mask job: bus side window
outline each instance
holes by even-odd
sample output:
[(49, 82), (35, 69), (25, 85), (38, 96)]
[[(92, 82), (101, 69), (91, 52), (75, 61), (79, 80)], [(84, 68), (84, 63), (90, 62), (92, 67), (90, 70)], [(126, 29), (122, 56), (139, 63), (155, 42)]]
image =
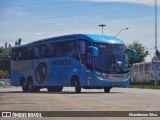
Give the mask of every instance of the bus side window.
[(29, 46), (27, 49), (27, 60), (34, 59), (35, 58), (33, 46)]
[(90, 46), (90, 43), (86, 41), (82, 40), (79, 40), (79, 48), (81, 60), (83, 65), (85, 65), (88, 69), (92, 70), (93, 69), (92, 64), (92, 50), (87, 47)]
[(30, 58), (32, 59), (35, 59), (35, 55), (33, 47), (33, 45), (30, 51), (30, 56), (31, 54)]
[(63, 57), (67, 56), (67, 52), (68, 44), (69, 42), (67, 40), (66, 42), (62, 42), (61, 45), (61, 56)]
[(152, 70), (156, 70), (156, 63), (152, 63)]
[(78, 51), (77, 41), (72, 41), (72, 57), (78, 60), (79, 60)]
[(39, 57), (39, 47), (37, 46), (34, 47), (35, 59), (38, 59)]
[(25, 59), (26, 55), (26, 47), (22, 47), (21, 49), (20, 47), (21, 53), (21, 59), (19, 60), (25, 60), (26, 58)]
[(17, 48), (16, 51), (16, 61), (19, 61), (21, 56), (21, 53), (19, 48)]
[(49, 44), (44, 44), (43, 46), (43, 50), (42, 55), (43, 53), (43, 58), (49, 58), (53, 57), (53, 45)]
[(86, 60), (87, 64), (87, 68), (90, 70), (93, 70), (92, 59), (92, 49), (89, 49), (88, 47), (87, 52), (87, 62)]
[(138, 66), (136, 64), (134, 67), (134, 72), (138, 72)]
[(157, 70), (160, 71), (160, 63), (158, 63)]
[(55, 47), (54, 45), (55, 49), (55, 56), (53, 57), (61, 57), (61, 48), (60, 43), (55, 43)]
[(78, 59), (78, 53), (76, 41), (67, 41), (66, 44), (66, 50), (65, 48), (66, 52), (66, 56), (76, 58), (74, 59)]
[(54, 53), (53, 49), (53, 45), (51, 44), (46, 44), (46, 51), (45, 58), (49, 58), (53, 57), (53, 51)]
[(12, 49), (12, 60), (14, 60), (15, 62), (16, 58), (16, 53), (15, 49)]
[(145, 64), (145, 71), (149, 71), (149, 64)]
[[(43, 44), (45, 45), (42, 45), (42, 58), (47, 58), (48, 56), (47, 49), (47, 45)], [(48, 50), (48, 52), (49, 52), (49, 51)]]
[(40, 59), (43, 58), (43, 46), (42, 45), (38, 45), (38, 58), (36, 59)]

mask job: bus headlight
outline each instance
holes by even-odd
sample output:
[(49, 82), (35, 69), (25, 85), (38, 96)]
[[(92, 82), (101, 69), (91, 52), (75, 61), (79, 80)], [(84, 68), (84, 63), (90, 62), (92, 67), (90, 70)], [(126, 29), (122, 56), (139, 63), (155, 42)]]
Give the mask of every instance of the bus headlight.
[(101, 76), (100, 76), (96, 74), (95, 73), (95, 77), (100, 80), (107, 80)]

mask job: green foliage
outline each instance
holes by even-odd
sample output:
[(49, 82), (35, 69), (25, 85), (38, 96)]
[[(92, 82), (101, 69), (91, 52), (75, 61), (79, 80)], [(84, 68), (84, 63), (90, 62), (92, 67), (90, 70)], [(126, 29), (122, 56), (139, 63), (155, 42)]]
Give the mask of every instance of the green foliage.
[[(7, 41), (5, 44), (5, 45), (0, 47), (0, 72), (1, 70), (4, 71), (10, 72), (10, 67), (11, 63), (10, 65), (11, 57), (11, 44), (8, 45)], [(21, 45), (21, 38), (20, 38), (14, 43), (18, 43), (16, 44), (14, 45)]]
[(136, 50), (137, 54), (137, 58), (135, 61), (131, 56), (131, 54), (129, 54), (130, 61), (128, 61), (132, 64), (135, 63), (144, 62), (145, 60), (146, 55), (147, 56), (145, 48), (143, 45), (137, 42), (134, 42), (134, 43), (127, 46), (129, 48)]
[(7, 41), (5, 44), (5, 47), (0, 47), (0, 70), (7, 71), (11, 70), (10, 69), (10, 65), (11, 53), (11, 47), (10, 49), (8, 45), (7, 47)]
[(15, 43), (15, 47), (17, 45), (21, 45), (21, 41), (22, 41), (20, 37)]

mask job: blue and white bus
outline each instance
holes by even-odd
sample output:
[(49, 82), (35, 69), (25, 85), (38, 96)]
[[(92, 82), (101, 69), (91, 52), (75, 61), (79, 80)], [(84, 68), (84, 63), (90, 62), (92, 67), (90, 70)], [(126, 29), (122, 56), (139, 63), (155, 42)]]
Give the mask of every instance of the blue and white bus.
[(18, 86), (22, 86), (23, 92), (38, 92), (42, 88), (47, 88), (49, 92), (61, 92), (64, 87), (75, 87), (75, 91), (80, 94), (81, 88), (88, 89), (104, 89), (104, 92), (109, 93), (112, 87), (128, 87), (130, 78), (129, 63), (129, 59), (127, 53), (127, 51), (131, 52), (133, 57), (136, 59), (136, 51), (132, 49), (127, 49), (123, 41), (117, 38), (109, 36), (92, 34), (75, 34), (71, 35), (68, 35), (50, 38), (44, 39), (37, 41), (24, 45), (17, 46), (12, 48), (11, 71), (11, 81), (12, 85)]

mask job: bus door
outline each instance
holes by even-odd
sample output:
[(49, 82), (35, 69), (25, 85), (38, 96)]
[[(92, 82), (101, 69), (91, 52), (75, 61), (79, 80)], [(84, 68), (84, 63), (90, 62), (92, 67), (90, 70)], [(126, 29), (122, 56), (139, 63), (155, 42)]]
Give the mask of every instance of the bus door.
[(89, 49), (87, 49), (86, 58), (86, 69), (87, 67), (86, 72), (86, 76), (87, 80), (86, 83), (87, 81), (87, 86), (90, 86), (92, 84), (93, 78), (93, 64), (92, 60), (93, 62), (92, 55), (92, 49), (87, 48)]
[(92, 60), (93, 62), (92, 55), (92, 49), (88, 48), (90, 45), (90, 43), (86, 41), (82, 40), (79, 40), (79, 50), (81, 59), (81, 63), (83, 64), (85, 70), (84, 70), (86, 74), (84, 74), (85, 76), (84, 75), (85, 79), (85, 85), (89, 86), (93, 83), (90, 82), (92, 82), (93, 72), (92, 73), (93, 69), (93, 64)]

